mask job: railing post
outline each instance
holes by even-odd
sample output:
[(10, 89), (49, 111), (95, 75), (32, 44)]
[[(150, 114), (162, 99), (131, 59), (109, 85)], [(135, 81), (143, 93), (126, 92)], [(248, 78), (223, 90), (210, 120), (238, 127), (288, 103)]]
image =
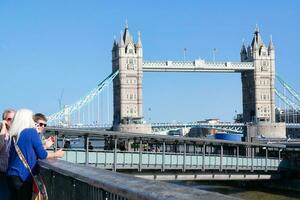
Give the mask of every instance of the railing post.
[(117, 169), (117, 141), (118, 141), (116, 137), (114, 140), (114, 160), (113, 167), (113, 171), (116, 171)]
[(55, 134), (56, 138), (55, 136), (54, 150), (57, 151), (58, 147), (58, 138), (59, 132), (57, 131), (55, 131)]
[(133, 144), (134, 148), (134, 153), (136, 150), (136, 138), (134, 138)]
[(251, 153), (251, 171), (252, 173), (254, 169), (254, 165), (253, 167), (254, 163), (254, 148), (252, 147), (250, 147)]
[(185, 172), (186, 168), (186, 150), (187, 146), (185, 141), (184, 144), (184, 151), (183, 164), (183, 172)]
[[(73, 188), (72, 193), (72, 197), (70, 198), (75, 199), (76, 199), (76, 188), (77, 190), (76, 185), (76, 180), (74, 179), (72, 179), (72, 184)], [(55, 192), (57, 192), (56, 190)]]
[(278, 152), (278, 158), (280, 162), (281, 159), (281, 150), (283, 149), (279, 149)]
[(205, 157), (206, 145), (204, 142), (202, 149), (202, 171), (205, 171)]
[(161, 169), (163, 173), (165, 170), (165, 141), (163, 141), (163, 148), (162, 161), (162, 169)]
[(223, 161), (222, 163), (223, 157), (223, 146), (221, 143), (221, 149), (220, 162), (220, 171), (224, 170), (223, 169)]
[(140, 146), (139, 151), (139, 166), (138, 171), (141, 171), (142, 169), (142, 152), (143, 148), (142, 147), (143, 143), (142, 142), (142, 138), (140, 138), (140, 143), (139, 148)]
[(65, 142), (65, 136), (63, 136), (62, 139), (62, 148), (64, 148)]
[(78, 161), (78, 151), (75, 151), (75, 162), (77, 165)]
[(47, 190), (48, 191), (50, 191), (50, 195), (48, 192), (49, 198), (53, 198), (56, 191), (55, 192), (55, 187), (57, 184), (55, 178), (55, 172), (51, 170), (50, 173), (51, 171), (51, 178), (50, 187), (49, 189), (51, 190), (48, 190), (48, 187)]
[(85, 165), (88, 165), (89, 163), (89, 149), (88, 148), (89, 138), (86, 134), (84, 137), (85, 149)]
[(236, 170), (238, 173), (239, 169), (239, 146), (237, 146), (236, 149)]
[(266, 151), (265, 164), (265, 169), (266, 173), (268, 170), (268, 166), (267, 162), (268, 156), (268, 147), (266, 147)]
[(98, 164), (98, 151), (96, 151), (96, 163), (95, 165), (97, 168)]

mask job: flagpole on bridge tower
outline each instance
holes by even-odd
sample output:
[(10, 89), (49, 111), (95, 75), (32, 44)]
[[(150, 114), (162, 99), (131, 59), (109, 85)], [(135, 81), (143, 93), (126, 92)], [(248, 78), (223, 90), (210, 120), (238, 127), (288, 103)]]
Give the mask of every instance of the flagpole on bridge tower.
[(216, 48), (213, 48), (213, 62), (215, 62), (215, 58), (217, 50)]

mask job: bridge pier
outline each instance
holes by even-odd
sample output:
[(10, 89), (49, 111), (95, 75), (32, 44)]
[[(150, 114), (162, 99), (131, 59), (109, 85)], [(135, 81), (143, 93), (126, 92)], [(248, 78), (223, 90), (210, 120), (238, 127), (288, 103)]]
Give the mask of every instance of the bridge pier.
[(286, 138), (286, 127), (285, 123), (277, 123), (259, 122), (261, 123), (253, 124), (247, 124), (247, 137), (245, 138), (246, 142), (253, 142), (259, 138)]
[(118, 125), (114, 125), (113, 128), (114, 131), (122, 132), (133, 133), (144, 133), (148, 134), (152, 133), (152, 131), (151, 124), (116, 124)]

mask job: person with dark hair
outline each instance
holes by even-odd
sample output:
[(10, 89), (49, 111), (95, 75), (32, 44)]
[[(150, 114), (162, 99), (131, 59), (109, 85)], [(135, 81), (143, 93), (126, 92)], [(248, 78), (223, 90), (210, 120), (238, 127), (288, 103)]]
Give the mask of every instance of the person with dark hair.
[(50, 137), (46, 139), (43, 134), (45, 132), (45, 128), (47, 125), (47, 119), (45, 115), (41, 113), (37, 113), (33, 115), (33, 120), (35, 123), (36, 128), (38, 132), (39, 133), (43, 144), (45, 148), (46, 149), (52, 145), (49, 144), (51, 144), (55, 141), (55, 137), (54, 136), (50, 136)]
[(71, 143), (69, 139), (67, 139), (64, 143), (63, 148), (71, 148)]
[(9, 134), (9, 130), (11, 126), (15, 114), (15, 110), (11, 109), (8, 109), (3, 112), (2, 117), (2, 122), (0, 125), (0, 176), (0, 193), (1, 199), (6, 200), (8, 200), (10, 197), (7, 179), (6, 174), (6, 172), (8, 165), (9, 151), (11, 142)]
[(37, 129), (39, 133), (43, 133), (45, 130), (46, 125), (47, 127), (47, 119), (45, 115), (41, 113), (37, 113), (33, 115), (33, 119), (36, 125)]
[(94, 147), (93, 146), (90, 140), (88, 144), (88, 149), (91, 150), (93, 150)]

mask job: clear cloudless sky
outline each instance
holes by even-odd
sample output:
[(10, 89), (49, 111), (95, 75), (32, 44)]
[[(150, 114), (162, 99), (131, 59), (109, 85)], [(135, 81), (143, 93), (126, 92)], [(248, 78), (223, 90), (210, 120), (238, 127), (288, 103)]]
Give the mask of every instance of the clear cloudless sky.
[[(215, 0), (153, 0), (149, 1), (133, 0), (124, 1), (76, 0), (38, 0), (16, 1), (0, 0), (0, 110), (7, 108), (28, 108), (36, 112), (42, 112), (48, 115), (58, 110), (58, 100), (62, 90), (64, 90), (62, 104), (71, 104), (91, 90), (111, 72), (111, 52), (114, 35), (118, 39), (127, 19), (130, 31), (136, 42), (138, 30), (140, 31), (144, 52), (144, 60), (183, 60), (183, 49), (186, 48), (186, 60), (193, 60), (199, 58), (213, 60), (213, 49), (216, 48), (216, 60), (225, 61), (239, 61), (239, 55), (243, 37), (247, 46), (251, 42), (256, 23), (258, 24), (265, 44), (269, 44), (269, 38), (272, 34), (276, 52), (276, 70), (281, 77), (300, 92), (299, 78), (300, 72), (299, 56), (300, 40), (300, 1), (296, 0), (279, 1), (265, 0), (240, 1), (236, 0), (225, 1)], [(145, 118), (154, 122), (181, 121), (193, 121), (217, 117), (225, 121), (232, 121), (236, 111), (242, 113), (241, 81), (238, 73), (226, 74), (220, 73), (144, 73), (143, 90)]]

